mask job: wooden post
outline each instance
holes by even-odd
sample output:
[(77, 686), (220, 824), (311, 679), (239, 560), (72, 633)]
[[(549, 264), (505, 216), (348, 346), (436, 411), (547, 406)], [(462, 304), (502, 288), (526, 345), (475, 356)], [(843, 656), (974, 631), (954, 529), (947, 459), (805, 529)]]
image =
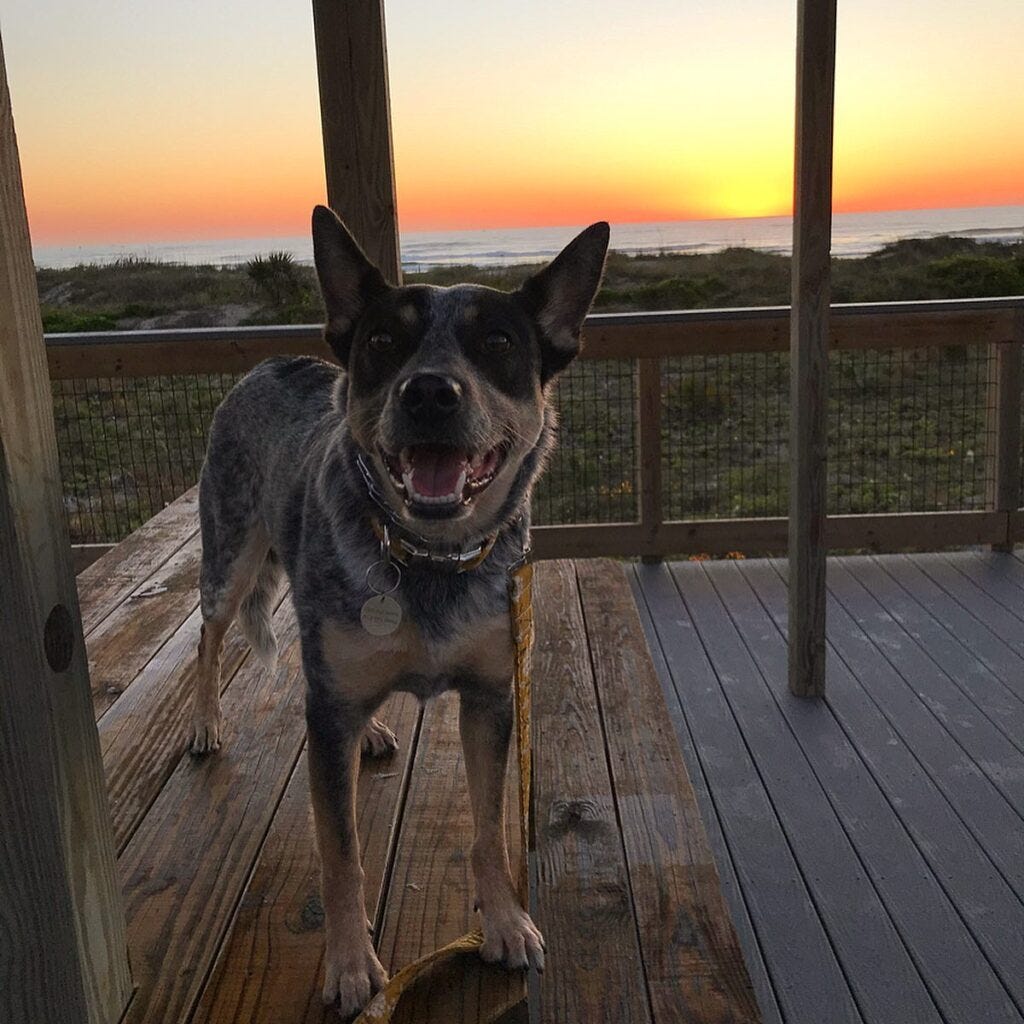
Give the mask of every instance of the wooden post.
[(791, 415), (790, 434), (789, 587), (789, 686), (794, 695), (821, 696), (825, 687), (826, 451), (832, 152), (836, 0), (799, 0), (798, 15), (792, 305), (790, 336)]
[[(646, 542), (653, 545), (656, 541), (663, 519), (662, 466), (662, 416), (661, 361), (658, 357), (641, 357), (638, 361), (638, 430), (639, 454), (640, 519)], [(644, 563), (656, 563), (662, 560), (660, 555), (648, 554), (641, 557)]]
[(1024, 309), (1017, 313), (1013, 340), (993, 344), (991, 348), (989, 384), (989, 435), (993, 444), (989, 458), (990, 474), (988, 485), (988, 507), (994, 511), (1007, 513), (1008, 538), (1006, 542), (992, 545), (992, 550), (1009, 551), (1014, 548), (1009, 539), (1009, 514), (1017, 511), (1022, 502), (1021, 438), (1022, 386), (1024, 382), (1022, 371), (1022, 350), (1024, 346)]
[(394, 174), (383, 0), (313, 0), (313, 7), (328, 204), (339, 214), (368, 256), (392, 285), (401, 283), (401, 271)]
[(119, 1020), (131, 994), (121, 896), (117, 879), (100, 748), (93, 718), (87, 663), (63, 510), (49, 380), (3, 51), (0, 42), (0, 581), (0, 932), (0, 1019), (7, 1024), (112, 1024)]

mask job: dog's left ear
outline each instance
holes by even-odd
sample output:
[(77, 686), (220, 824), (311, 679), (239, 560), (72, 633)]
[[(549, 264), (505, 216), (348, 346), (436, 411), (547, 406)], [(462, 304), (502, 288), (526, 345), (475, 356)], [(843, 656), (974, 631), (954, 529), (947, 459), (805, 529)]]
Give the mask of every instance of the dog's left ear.
[(381, 273), (367, 258), (348, 230), (334, 212), (326, 207), (319, 205), (313, 209), (312, 228), (314, 259), (327, 314), (325, 337), (343, 367), (347, 367), (354, 328), (359, 317), (369, 301), (388, 287)]
[(603, 273), (610, 232), (608, 222), (597, 222), (583, 231), (545, 268), (525, 281), (518, 294), (535, 319), (541, 330), (542, 384), (566, 367), (579, 352), (581, 346), (580, 333), (583, 322), (596, 295)]

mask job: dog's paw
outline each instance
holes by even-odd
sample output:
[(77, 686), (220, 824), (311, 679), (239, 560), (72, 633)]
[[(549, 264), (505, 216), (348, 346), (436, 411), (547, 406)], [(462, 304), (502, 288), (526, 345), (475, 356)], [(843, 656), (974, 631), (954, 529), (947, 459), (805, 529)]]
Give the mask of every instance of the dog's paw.
[(513, 969), (532, 967), (543, 973), (545, 961), (545, 946), (543, 936), (526, 911), (513, 902), (501, 908), (489, 911), (481, 910), (484, 940), (480, 950), (481, 957), (487, 962), (502, 963)]
[(325, 1004), (335, 1006), (343, 1019), (354, 1017), (387, 982), (387, 975), (368, 941), (366, 946), (357, 950), (347, 949), (343, 952), (334, 954), (328, 951), (325, 961), (325, 978), (323, 990), (323, 1000)]
[(362, 739), (362, 753), (367, 756), (376, 757), (390, 756), (398, 747), (398, 739), (391, 729), (384, 723), (373, 717), (370, 722), (365, 728)]
[(221, 747), (221, 721), (219, 716), (196, 718), (193, 722), (193, 736), (190, 748), (193, 754), (204, 754), (216, 751)]

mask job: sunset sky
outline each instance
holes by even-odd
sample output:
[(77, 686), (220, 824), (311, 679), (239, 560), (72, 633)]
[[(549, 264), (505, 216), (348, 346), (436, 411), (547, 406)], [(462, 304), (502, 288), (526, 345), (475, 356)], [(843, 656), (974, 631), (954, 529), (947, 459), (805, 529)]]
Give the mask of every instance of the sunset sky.
[[(517, 0), (515, 4), (465, 0), (389, 0), (387, 20), (399, 213), (404, 230), (581, 224), (600, 217), (621, 222), (770, 215), (789, 212), (791, 200), (795, 0), (633, 0), (629, 4), (574, 0)], [(145, 241), (302, 234), (311, 208), (324, 194), (311, 9), (307, 0), (0, 0), (0, 17), (33, 235), (37, 244)], [(848, 211), (1024, 204), (1024, 111), (1020, 47), (1024, 34), (1024, 4), (1017, 0), (839, 0), (835, 209)]]

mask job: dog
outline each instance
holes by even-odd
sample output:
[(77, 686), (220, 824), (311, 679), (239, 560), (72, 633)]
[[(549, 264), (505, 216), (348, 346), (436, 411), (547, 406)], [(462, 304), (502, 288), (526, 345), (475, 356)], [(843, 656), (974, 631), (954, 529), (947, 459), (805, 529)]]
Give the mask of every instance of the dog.
[(556, 417), (550, 399), (552, 383), (580, 351), (582, 325), (601, 282), (610, 234), (604, 221), (583, 230), (554, 260), (512, 293), (475, 285), (390, 287), (331, 209), (318, 205), (312, 219), (315, 264), (327, 314), (325, 337), (340, 366), (312, 357), (276, 357), (259, 364), (234, 387), (215, 412), (200, 482), (202, 624), (194, 698), (192, 751), (200, 755), (220, 748), (219, 663), (224, 634), (235, 617), (257, 655), (272, 666), (277, 650), (270, 617), (283, 573), (287, 575), (298, 624), (304, 673), (310, 786), (322, 872), (326, 948), (323, 996), (346, 1016), (355, 1015), (388, 980), (369, 936), (353, 805), (360, 752), (387, 753), (398, 745), (395, 735), (373, 714), (393, 691), (409, 691), (424, 700), (452, 688), (460, 695), (460, 723), (475, 830), (471, 857), (483, 933), (482, 958), (516, 969), (544, 967), (544, 940), (516, 895), (505, 842), (503, 786), (513, 719), (513, 654), (507, 592), (508, 574), (528, 550), (530, 494), (555, 441)]

